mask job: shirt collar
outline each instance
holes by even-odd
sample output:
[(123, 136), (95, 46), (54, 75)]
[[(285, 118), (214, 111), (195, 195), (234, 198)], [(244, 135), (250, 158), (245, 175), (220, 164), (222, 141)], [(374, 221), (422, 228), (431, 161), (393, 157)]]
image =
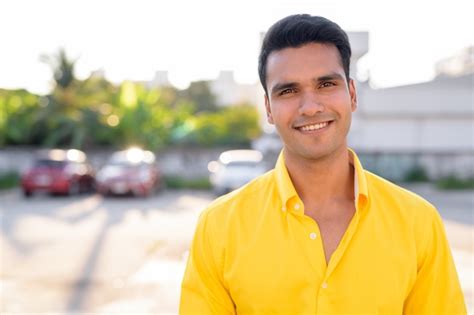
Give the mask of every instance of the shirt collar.
[(357, 155), (352, 149), (348, 148), (350, 162), (353, 166), (355, 171), (354, 174), (354, 182), (355, 180), (354, 191), (355, 189), (354, 195), (356, 199), (356, 203), (360, 199), (361, 195), (366, 200), (368, 200), (369, 196), (368, 190), (367, 181), (363, 167)]
[(287, 201), (296, 196), (297, 194), (286, 167), (283, 151), (282, 149), (279, 156), (275, 167), (275, 171), (276, 183), (280, 198), (284, 207), (286, 205)]
[[(286, 205), (289, 200), (294, 197), (298, 196), (290, 177), (285, 163), (284, 155), (282, 150), (278, 158), (275, 168), (275, 173), (276, 183), (279, 195), (281, 199), (282, 205)], [(368, 200), (368, 195), (367, 182), (364, 170), (360, 161), (357, 156), (353, 150), (349, 148), (348, 150), (349, 158), (350, 163), (354, 166), (354, 193), (356, 206), (361, 196), (366, 200)]]

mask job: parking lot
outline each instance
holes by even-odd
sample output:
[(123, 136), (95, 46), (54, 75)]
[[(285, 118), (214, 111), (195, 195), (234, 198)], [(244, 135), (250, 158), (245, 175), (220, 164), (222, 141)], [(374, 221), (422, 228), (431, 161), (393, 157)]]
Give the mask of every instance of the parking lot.
[[(88, 312), (98, 313), (173, 314), (177, 312), (180, 284), (189, 245), (199, 213), (215, 196), (205, 191), (165, 191), (149, 198), (115, 197), (105, 198), (97, 194), (93, 194), (70, 197), (51, 197), (43, 194), (25, 200), (17, 190), (0, 193), (0, 217), (1, 221), (0, 240), (1, 265), (0, 274), (1, 313), (67, 313)], [(428, 186), (410, 187), (432, 201), (439, 209), (442, 214), (470, 311), (472, 312), (474, 275), (473, 244), (474, 237), (473, 222), (473, 199), (470, 192), (439, 192)]]

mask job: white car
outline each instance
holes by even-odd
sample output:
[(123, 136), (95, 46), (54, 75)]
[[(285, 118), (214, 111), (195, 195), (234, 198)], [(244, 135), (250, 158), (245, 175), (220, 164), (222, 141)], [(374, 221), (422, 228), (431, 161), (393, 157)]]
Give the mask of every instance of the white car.
[(218, 161), (213, 161), (208, 164), (208, 168), (211, 173), (210, 180), (212, 186), (215, 193), (219, 195), (227, 193), (240, 187), (247, 183), (256, 177), (266, 172), (267, 168), (263, 162), (263, 156), (261, 152), (256, 150), (229, 150), (231, 151), (226, 151), (221, 154)]

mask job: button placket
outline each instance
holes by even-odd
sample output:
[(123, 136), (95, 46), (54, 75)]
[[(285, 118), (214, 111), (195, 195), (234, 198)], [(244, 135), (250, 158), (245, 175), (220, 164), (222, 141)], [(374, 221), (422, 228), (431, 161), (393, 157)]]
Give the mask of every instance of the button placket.
[(312, 265), (315, 271), (318, 276), (319, 281), (323, 280), (325, 276), (327, 265), (324, 256), (324, 249), (322, 244), (320, 231), (317, 222), (310, 217), (303, 214), (300, 214), (303, 216), (301, 220), (304, 225), (304, 234), (300, 236), (307, 241), (303, 244), (306, 248), (307, 253), (311, 260)]

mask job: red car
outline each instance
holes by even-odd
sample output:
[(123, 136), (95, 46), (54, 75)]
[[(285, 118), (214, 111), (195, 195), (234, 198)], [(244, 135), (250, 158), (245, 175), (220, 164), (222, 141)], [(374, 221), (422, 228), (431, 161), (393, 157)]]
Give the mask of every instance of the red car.
[(108, 162), (97, 174), (97, 191), (102, 194), (113, 194), (117, 195), (130, 194), (143, 197), (148, 196), (158, 189), (161, 185), (160, 173), (155, 161), (155, 155), (150, 151), (145, 151), (137, 148), (133, 148), (128, 150), (116, 152), (112, 155)]
[(37, 191), (41, 191), (56, 194), (60, 194), (71, 195), (93, 190), (95, 184), (94, 173), (93, 169), (87, 160), (86, 153), (75, 149), (67, 150), (53, 149), (45, 151), (39, 153), (32, 166), (21, 178), (21, 184), (24, 196), (28, 197)]

